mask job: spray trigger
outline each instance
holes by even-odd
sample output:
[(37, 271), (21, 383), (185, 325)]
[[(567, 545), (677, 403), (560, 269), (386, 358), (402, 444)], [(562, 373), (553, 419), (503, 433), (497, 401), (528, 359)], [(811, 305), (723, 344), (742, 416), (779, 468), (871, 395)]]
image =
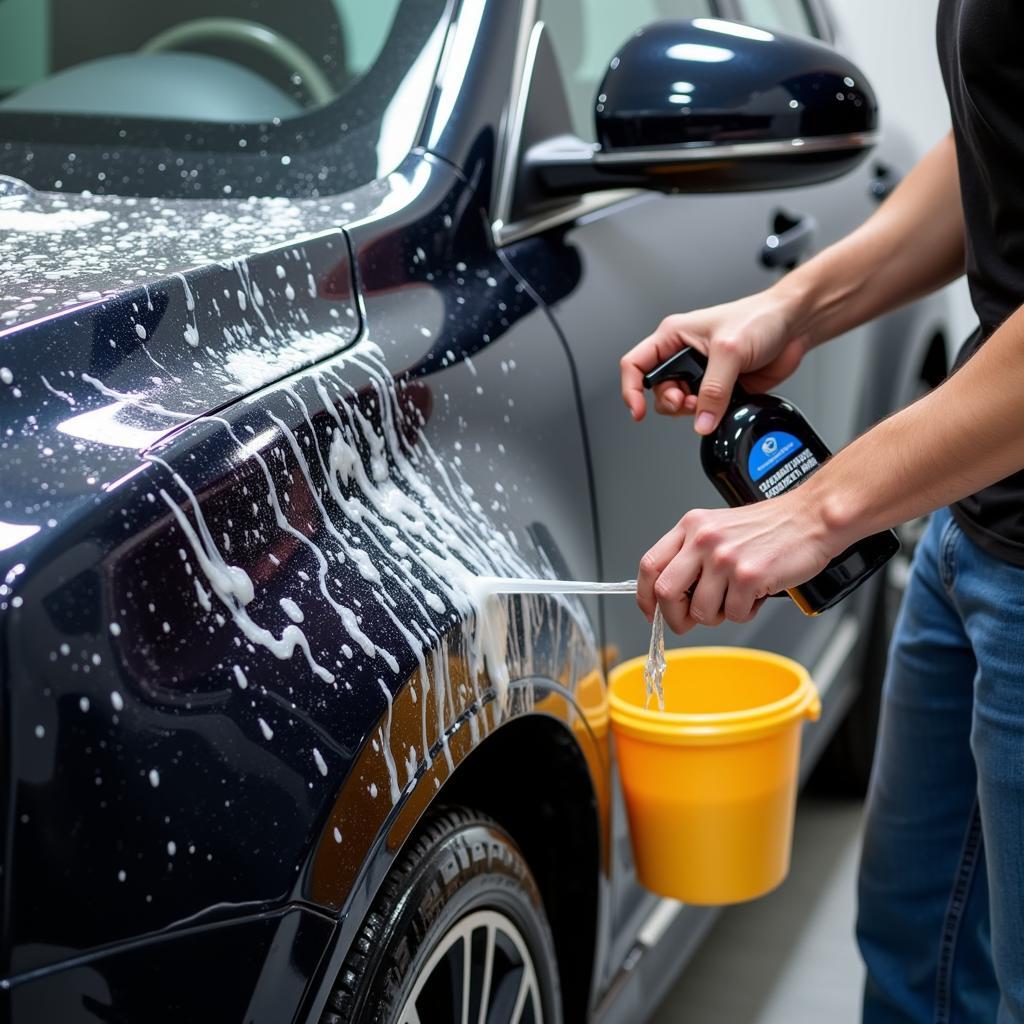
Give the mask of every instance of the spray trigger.
[(707, 367), (707, 361), (704, 355), (692, 347), (685, 347), (643, 377), (644, 388), (650, 389), (668, 381), (683, 381), (688, 385), (692, 393), (696, 394), (699, 388)]

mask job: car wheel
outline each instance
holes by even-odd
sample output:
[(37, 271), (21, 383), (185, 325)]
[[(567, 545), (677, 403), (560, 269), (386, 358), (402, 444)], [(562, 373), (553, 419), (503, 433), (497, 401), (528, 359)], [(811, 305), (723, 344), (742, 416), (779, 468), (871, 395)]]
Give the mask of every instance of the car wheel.
[(389, 874), (342, 967), (320, 1024), (430, 1024), (434, 1022), (484, 1021), (488, 1024), (560, 1024), (562, 1018), (556, 954), (539, 891), (524, 857), (512, 838), (493, 819), (469, 809), (449, 808), (432, 814)]

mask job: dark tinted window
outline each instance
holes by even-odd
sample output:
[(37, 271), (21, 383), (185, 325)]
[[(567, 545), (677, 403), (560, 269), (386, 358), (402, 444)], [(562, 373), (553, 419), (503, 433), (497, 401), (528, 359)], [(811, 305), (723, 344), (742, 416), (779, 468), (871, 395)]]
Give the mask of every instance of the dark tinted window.
[(391, 170), (413, 144), (442, 44), (446, 0), (175, 0), (0, 0), (0, 172), (26, 178), (37, 187), (168, 195), (271, 194), (303, 195), (343, 190)]

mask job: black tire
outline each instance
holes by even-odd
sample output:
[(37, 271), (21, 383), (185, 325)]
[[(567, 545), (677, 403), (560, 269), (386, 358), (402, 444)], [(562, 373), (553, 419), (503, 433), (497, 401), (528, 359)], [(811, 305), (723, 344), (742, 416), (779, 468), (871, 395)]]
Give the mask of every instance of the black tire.
[[(556, 954), (539, 891), (519, 847), (495, 821), (480, 813), (461, 807), (434, 811), (393, 866), (338, 975), (320, 1024), (395, 1024), (410, 1018), (409, 1001), (419, 989), (416, 1006), (421, 1024), (461, 1020), (466, 949), (470, 951), (469, 1019), (478, 1020), (481, 997), (488, 997), (487, 1022), (512, 1021), (512, 1009), (523, 989), (530, 993), (523, 1004), (522, 1024), (561, 1024), (562, 1016)], [(494, 935), (491, 982), (485, 994), (481, 962)]]

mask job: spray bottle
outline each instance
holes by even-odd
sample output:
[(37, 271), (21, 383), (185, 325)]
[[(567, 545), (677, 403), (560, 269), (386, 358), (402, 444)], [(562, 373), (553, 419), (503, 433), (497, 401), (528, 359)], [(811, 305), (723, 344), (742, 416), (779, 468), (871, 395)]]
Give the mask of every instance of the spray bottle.
[[(748, 394), (737, 384), (718, 429), (701, 440), (701, 462), (706, 475), (729, 505), (735, 507), (773, 498), (800, 484), (830, 457), (831, 452), (796, 407), (781, 397), (769, 394)], [(871, 576), (900, 549), (897, 536), (890, 530), (864, 538), (841, 553), (817, 576), (787, 592), (805, 615), (816, 615), (838, 603)], [(668, 381), (683, 381), (696, 395), (708, 365), (705, 356), (691, 348), (685, 348), (643, 377), (647, 389)]]

